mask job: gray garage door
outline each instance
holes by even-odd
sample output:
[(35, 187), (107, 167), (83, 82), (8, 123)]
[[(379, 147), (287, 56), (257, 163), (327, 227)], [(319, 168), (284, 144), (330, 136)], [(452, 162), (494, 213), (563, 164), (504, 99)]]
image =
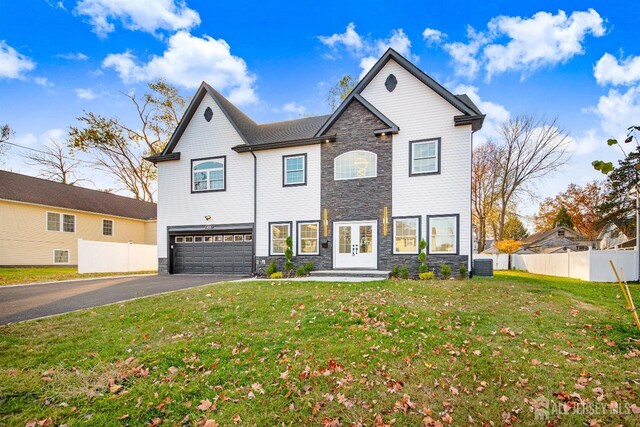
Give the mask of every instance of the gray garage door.
[(223, 235), (202, 235), (172, 236), (171, 240), (173, 247), (173, 273), (180, 274), (225, 274), (248, 275), (252, 274), (252, 234), (232, 234)]

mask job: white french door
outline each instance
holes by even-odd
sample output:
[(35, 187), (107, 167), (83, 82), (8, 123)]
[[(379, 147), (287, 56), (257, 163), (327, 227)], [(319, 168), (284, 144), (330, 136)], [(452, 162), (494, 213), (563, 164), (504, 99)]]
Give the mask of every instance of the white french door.
[(364, 268), (377, 269), (377, 221), (359, 221), (357, 222), (334, 222), (334, 268)]

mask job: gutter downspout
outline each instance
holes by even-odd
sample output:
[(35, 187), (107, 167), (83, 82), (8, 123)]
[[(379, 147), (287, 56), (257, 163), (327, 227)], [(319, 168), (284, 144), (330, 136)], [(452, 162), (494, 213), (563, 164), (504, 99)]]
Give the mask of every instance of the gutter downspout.
[(250, 152), (254, 159), (254, 220), (253, 225), (252, 248), (253, 253), (252, 260), (252, 274), (255, 275), (257, 270), (256, 261), (256, 232), (257, 210), (257, 158), (252, 148)]

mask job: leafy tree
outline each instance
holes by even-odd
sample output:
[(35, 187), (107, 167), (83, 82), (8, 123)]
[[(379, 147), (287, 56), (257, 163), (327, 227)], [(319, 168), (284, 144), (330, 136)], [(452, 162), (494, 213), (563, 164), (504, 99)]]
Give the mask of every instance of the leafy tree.
[[(618, 147), (623, 155), (623, 159), (618, 161), (618, 167), (614, 167), (612, 162), (606, 162), (598, 160), (592, 162), (593, 167), (608, 176), (607, 185), (609, 190), (604, 201), (600, 207), (603, 224), (614, 222), (625, 235), (635, 235), (636, 221), (636, 201), (637, 193), (640, 182), (640, 144), (638, 143), (637, 132), (640, 131), (640, 126), (630, 126), (623, 144), (629, 144), (635, 141), (635, 146), (631, 149), (625, 149), (616, 139), (612, 138), (607, 141), (607, 145)], [(636, 197), (631, 197), (634, 191)]]
[(355, 88), (357, 81), (353, 77), (349, 75), (344, 75), (329, 91), (326, 100), (329, 107), (330, 107), (331, 111), (335, 111), (340, 104), (351, 92)]
[(155, 193), (156, 168), (148, 162), (144, 161), (143, 157), (158, 153), (165, 147), (178, 123), (186, 103), (185, 99), (179, 94), (176, 88), (161, 80), (149, 83), (150, 92), (139, 98), (134, 94), (125, 94), (135, 109), (137, 122), (136, 126), (130, 126), (114, 116), (109, 118), (86, 110), (83, 115), (77, 118), (81, 125), (80, 127), (72, 126), (69, 133), (69, 145), (72, 149), (90, 153), (97, 168), (107, 172), (137, 199), (153, 202)]
[(514, 214), (509, 216), (505, 223), (504, 230), (504, 238), (518, 241), (527, 237), (529, 233), (526, 228), (517, 215)]
[(42, 151), (34, 152), (29, 152), (25, 151), (22, 155), (28, 164), (38, 167), (43, 178), (65, 184), (74, 185), (83, 181), (89, 181), (86, 179), (78, 178), (78, 170), (81, 162), (72, 158), (70, 153), (66, 150), (64, 146), (57, 141), (51, 140), (49, 145), (45, 146)]
[(496, 224), (498, 210), (496, 209), (499, 196), (498, 189), (498, 170), (495, 165), (499, 158), (499, 148), (494, 142), (488, 142), (475, 148), (473, 152), (472, 178), (472, 219), (478, 242), (478, 253), (483, 251), (489, 228)]
[(554, 218), (554, 228), (557, 227), (562, 226), (573, 229), (574, 227), (571, 217), (568, 212), (565, 206), (562, 205)]
[(587, 238), (596, 239), (606, 224), (603, 220), (602, 206), (608, 196), (610, 186), (600, 182), (594, 181), (582, 186), (572, 183), (568, 185), (567, 189), (552, 198), (547, 198), (540, 204), (538, 213), (534, 215), (534, 224), (536, 231), (544, 231), (554, 228), (561, 208), (564, 207), (567, 212), (574, 229)]
[(510, 239), (503, 239), (505, 240), (495, 241), (495, 247), (501, 252), (511, 254), (517, 252), (523, 244), (521, 242)]

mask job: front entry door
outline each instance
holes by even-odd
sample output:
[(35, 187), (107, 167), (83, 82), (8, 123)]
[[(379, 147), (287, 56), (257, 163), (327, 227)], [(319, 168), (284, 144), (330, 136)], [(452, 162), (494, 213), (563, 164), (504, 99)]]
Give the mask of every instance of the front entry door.
[(359, 222), (334, 222), (334, 268), (356, 268), (377, 269), (377, 222), (373, 221), (361, 221)]

